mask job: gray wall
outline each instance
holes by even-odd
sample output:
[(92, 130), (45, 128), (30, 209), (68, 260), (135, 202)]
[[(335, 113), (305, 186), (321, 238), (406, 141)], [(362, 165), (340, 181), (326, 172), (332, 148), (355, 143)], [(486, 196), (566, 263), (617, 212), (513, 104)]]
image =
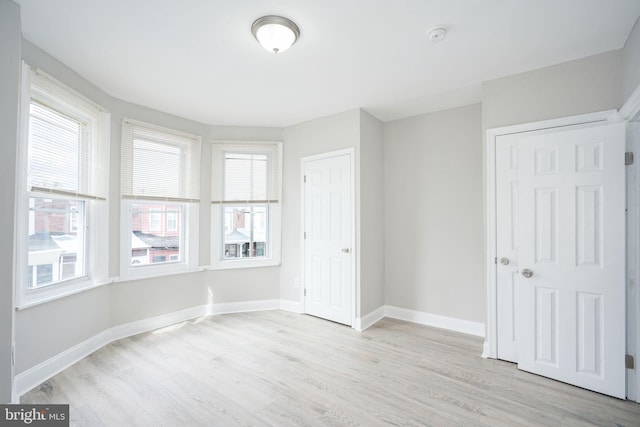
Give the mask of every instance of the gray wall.
[[(18, 311), (15, 319), (16, 373), (22, 372), (111, 327), (208, 303), (225, 303), (279, 298), (280, 267), (270, 267), (224, 271), (209, 271), (150, 279), (115, 283)], [(266, 128), (209, 126), (132, 104), (110, 97), (51, 56), (27, 41), (22, 40), (22, 57), (28, 64), (40, 68), (62, 82), (106, 108), (111, 114), (111, 169), (109, 209), (110, 245), (109, 272), (112, 277), (119, 276), (120, 228), (120, 153), (121, 119), (127, 117), (203, 136), (202, 156), (204, 165), (208, 165), (211, 151), (208, 142), (213, 139), (228, 140), (283, 140), (282, 128)], [(201, 170), (201, 194), (199, 234), (200, 244), (200, 265), (209, 265), (211, 220), (210, 187), (211, 170), (204, 166)], [(1, 159), (10, 163), (2, 169), (9, 172), (15, 168), (15, 134), (3, 148)], [(17, 50), (20, 46), (19, 18), (9, 18), (12, 26), (2, 25), (2, 44), (7, 43), (10, 38), (4, 36), (4, 31), (17, 32)], [(13, 203), (1, 204), (9, 213), (3, 216), (2, 226), (9, 227), (4, 235), (10, 236), (13, 232)], [(15, 181), (8, 179), (2, 182), (11, 192), (2, 200), (13, 200)], [(19, 86), (17, 80), (2, 77), (2, 84), (13, 81), (16, 92)], [(1, 308), (0, 315), (8, 317), (14, 310)], [(4, 65), (9, 56), (3, 55), (0, 64)], [(12, 114), (16, 116), (17, 108), (11, 104)], [(2, 107), (10, 98), (2, 96)], [(11, 281), (7, 281), (6, 286), (11, 292)], [(11, 256), (2, 258), (12, 264)], [(8, 178), (15, 177), (14, 173), (7, 173)], [(12, 15), (2, 12), (2, 18)], [(10, 126), (2, 126), (4, 133)], [(11, 120), (8, 114), (1, 118)], [(1, 298), (0, 305), (8, 300)], [(15, 54), (20, 58), (18, 49)]]
[(360, 317), (370, 312), (385, 304), (385, 293), (384, 282), (385, 272), (384, 199), (384, 144), (383, 123), (361, 109), (360, 121), (360, 212), (358, 216), (360, 220), (359, 247), (361, 300), (360, 305)]
[(300, 182), (302, 157), (348, 148), (355, 149), (356, 210), (356, 279), (360, 293), (360, 303), (356, 307), (356, 316), (361, 317), (384, 304), (384, 243), (383, 142), (382, 122), (359, 108), (306, 122), (284, 129), (283, 218), (283, 262), (281, 271), (280, 298), (298, 303), (301, 310), (303, 304), (301, 288), (295, 288), (296, 279), (304, 286), (301, 265), (301, 193)]
[(598, 111), (621, 108), (622, 102), (622, 49), (605, 53), (536, 70), (509, 76), (483, 83), (483, 120), (485, 129), (563, 117)]
[(282, 241), (282, 265), (280, 275), (280, 298), (298, 303), (302, 310), (302, 290), (294, 286), (294, 282), (297, 278), (302, 285), (303, 280), (301, 269), (301, 220), (300, 216), (301, 208), (301, 158), (308, 156), (352, 147), (356, 149), (356, 178), (358, 174), (358, 163), (360, 139), (359, 118), (360, 110), (356, 109), (306, 122), (284, 129), (283, 168)]
[(384, 128), (385, 205), (386, 285), (386, 304), (476, 322), (485, 322), (485, 285), (483, 275), (483, 214), (481, 106), (478, 104), (385, 123)]
[(623, 49), (622, 68), (622, 81), (623, 101), (626, 101), (629, 97), (640, 85), (640, 17), (636, 22), (628, 39), (625, 44)]
[(21, 31), (20, 8), (13, 2), (6, 0), (0, 0), (0, 151), (0, 168), (3, 177), (0, 181), (0, 235), (3, 241), (0, 251), (0, 403), (10, 403), (12, 398), (12, 386), (13, 370), (11, 360), (11, 350), (13, 339), (14, 317), (13, 300), (14, 227), (15, 209), (14, 211), (16, 158), (20, 77), (20, 49)]
[(16, 361), (15, 372), (18, 374), (72, 347), (77, 344), (102, 332), (110, 327), (110, 287), (105, 286), (76, 294), (47, 303), (38, 305), (24, 310), (16, 311)]

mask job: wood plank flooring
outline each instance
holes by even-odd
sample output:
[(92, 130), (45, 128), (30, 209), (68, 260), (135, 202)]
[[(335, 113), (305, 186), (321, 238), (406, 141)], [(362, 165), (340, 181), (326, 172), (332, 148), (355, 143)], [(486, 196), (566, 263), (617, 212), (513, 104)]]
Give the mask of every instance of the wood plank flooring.
[(619, 400), (517, 370), (512, 363), (480, 358), (482, 342), (480, 338), (385, 318), (361, 334), (350, 328), (312, 317), (277, 310), (206, 317), (114, 342), (77, 363), (23, 396), (21, 403), (69, 403), (71, 407), (71, 424), (79, 426), (419, 426), (640, 426), (640, 404)]

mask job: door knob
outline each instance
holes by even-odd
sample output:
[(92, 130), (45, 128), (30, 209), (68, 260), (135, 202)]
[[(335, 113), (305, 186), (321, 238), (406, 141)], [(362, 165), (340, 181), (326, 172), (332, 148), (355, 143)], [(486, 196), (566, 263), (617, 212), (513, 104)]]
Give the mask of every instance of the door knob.
[(533, 271), (529, 269), (523, 269), (521, 273), (523, 277), (527, 278), (531, 278), (533, 275)]
[(350, 251), (350, 249), (348, 248), (343, 248), (342, 251), (342, 253), (349, 253)]
[(508, 258), (504, 257), (503, 256), (500, 260), (500, 262), (501, 264), (506, 266), (507, 265), (511, 262), (510, 261)]

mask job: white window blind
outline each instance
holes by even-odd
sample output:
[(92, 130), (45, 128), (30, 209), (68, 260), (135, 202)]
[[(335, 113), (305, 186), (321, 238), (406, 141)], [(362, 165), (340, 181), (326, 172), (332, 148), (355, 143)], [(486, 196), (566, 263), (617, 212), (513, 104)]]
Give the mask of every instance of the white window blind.
[(280, 182), (279, 169), (279, 144), (266, 144), (258, 145), (246, 144), (228, 145), (214, 144), (213, 153), (213, 162), (212, 203), (278, 203)]
[(30, 74), (31, 82), (31, 96), (29, 108), (29, 127), (28, 131), (29, 153), (27, 180), (29, 191), (73, 196), (80, 198), (105, 200), (108, 186), (108, 153), (100, 118), (105, 113), (96, 106), (45, 74), (34, 71)]
[(125, 119), (122, 128), (121, 165), (121, 189), (122, 197), (126, 199), (160, 200), (182, 202), (198, 202), (200, 197), (199, 180), (200, 138), (193, 135), (186, 134), (152, 125)]
[(224, 200), (229, 201), (264, 202), (268, 200), (268, 172), (268, 156), (265, 154), (255, 154), (225, 153), (224, 168), (225, 173), (224, 180)]

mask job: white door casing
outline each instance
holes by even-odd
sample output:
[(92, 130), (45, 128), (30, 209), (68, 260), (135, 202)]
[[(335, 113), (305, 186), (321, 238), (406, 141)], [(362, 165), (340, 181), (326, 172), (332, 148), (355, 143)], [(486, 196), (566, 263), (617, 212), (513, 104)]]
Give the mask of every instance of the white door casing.
[(352, 153), (343, 153), (325, 157), (303, 161), (304, 185), (303, 193), (304, 247), (304, 299), (305, 313), (351, 326), (353, 314), (353, 292), (355, 285), (353, 276), (354, 262), (353, 251), (354, 247), (352, 218), (353, 214)]
[[(625, 214), (624, 123), (522, 138), (519, 143), (519, 271), (521, 275), (519, 282), (520, 338), (518, 346), (518, 365), (521, 369), (620, 398), (625, 398)], [(521, 278), (526, 269), (533, 272), (531, 278)]]

